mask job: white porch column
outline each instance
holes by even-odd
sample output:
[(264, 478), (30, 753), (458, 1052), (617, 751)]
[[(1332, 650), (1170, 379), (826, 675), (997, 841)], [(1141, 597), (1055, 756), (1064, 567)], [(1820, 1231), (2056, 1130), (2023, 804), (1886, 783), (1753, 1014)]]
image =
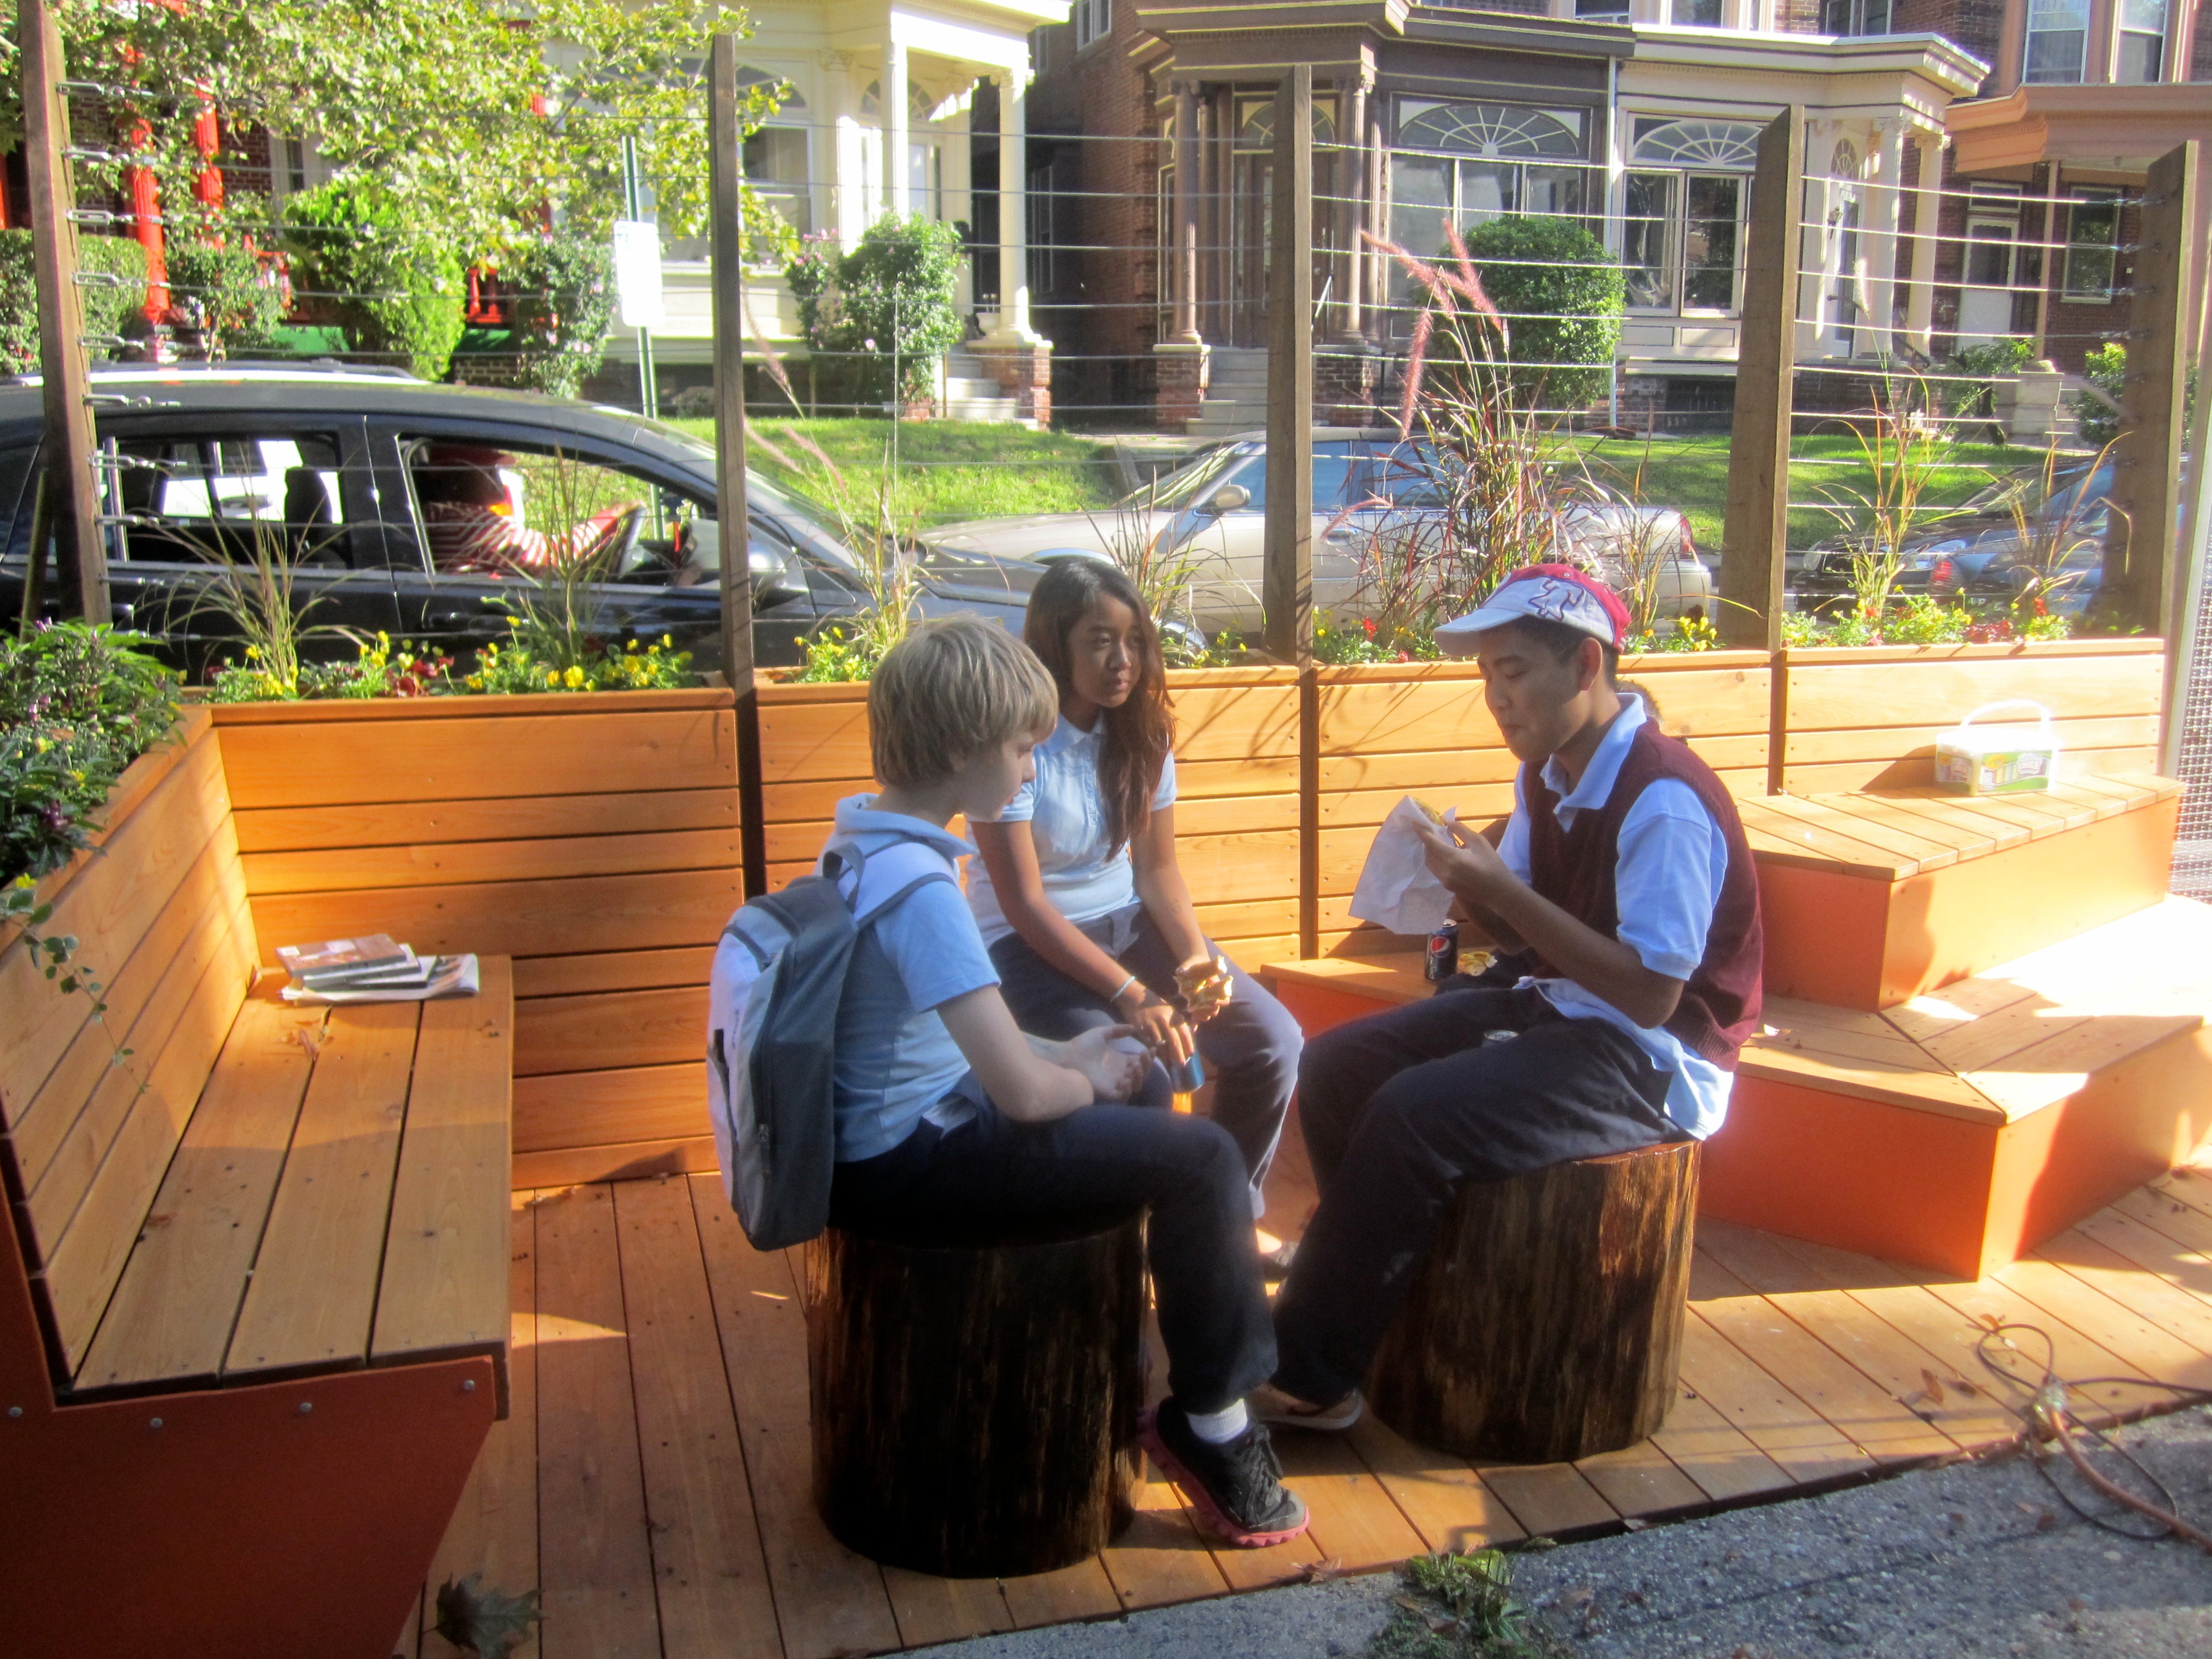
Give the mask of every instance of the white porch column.
[(853, 78), (854, 56), (849, 52), (832, 51), (823, 53), (828, 114), (834, 125), (830, 132), (814, 134), (815, 144), (826, 151), (827, 166), (813, 168), (817, 190), (827, 188), (830, 214), (822, 222), (826, 228), (834, 226), (841, 250), (849, 250), (858, 242), (867, 224), (870, 189), (863, 171), (863, 149), (857, 114), (858, 102)]
[(1875, 124), (1875, 167), (1866, 209), (1866, 291), (1873, 349), (1884, 354), (1893, 351), (1896, 326), (1896, 273), (1900, 212), (1904, 123), (1887, 118)]
[(1029, 78), (1026, 62), (1000, 76), (999, 169), (1000, 308), (993, 334), (1009, 342), (1028, 343), (1036, 339), (1030, 325), (1027, 272), (1028, 219), (1026, 196), (1026, 89)]
[(1833, 282), (1832, 263), (1837, 239), (1831, 219), (1835, 210), (1836, 187), (1829, 177), (1831, 157), (1839, 123), (1822, 116), (1807, 121), (1796, 355), (1800, 362), (1826, 356), (1827, 310)]
[(1914, 234), (1911, 256), (1911, 284), (1907, 294), (1905, 333), (1910, 346), (1923, 355), (1932, 355), (1932, 313), (1940, 214), (1944, 140), (1940, 133), (1919, 132), (1912, 138), (1919, 158)]
[(887, 33), (884, 45), (882, 73), (878, 83), (882, 141), (884, 215), (902, 216), (911, 210), (908, 185), (909, 124), (907, 56), (904, 44)]

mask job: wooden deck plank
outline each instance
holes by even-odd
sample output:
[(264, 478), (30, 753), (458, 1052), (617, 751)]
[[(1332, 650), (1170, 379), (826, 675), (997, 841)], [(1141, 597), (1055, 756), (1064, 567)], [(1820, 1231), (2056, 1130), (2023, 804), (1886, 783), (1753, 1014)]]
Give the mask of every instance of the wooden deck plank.
[(2031, 823), (2021, 817), (1982, 812), (1975, 810), (1976, 798), (1905, 793), (1881, 797), (1893, 811), (1910, 815), (1923, 822), (1980, 836), (1994, 851), (2026, 844), (2033, 836)]
[(1006, 1605), (1015, 1628), (1024, 1629), (1112, 1616), (1120, 1610), (1119, 1597), (1098, 1557), (1093, 1556), (1067, 1567), (1053, 1571), (1004, 1579), (1000, 1582)]
[[(538, 1588), (538, 1450), (537, 1428), (537, 1316), (535, 1194), (511, 1194), (508, 1274), (511, 1304), (508, 1369), (508, 1417), (492, 1425), (427, 1577), (422, 1659), (465, 1659), (464, 1651), (434, 1633), (437, 1588), (480, 1573), (483, 1583), (512, 1596)], [(514, 1659), (537, 1659), (539, 1645), (535, 1626), (514, 1652)]]
[(1014, 1628), (1000, 1583), (996, 1578), (948, 1579), (887, 1566), (881, 1571), (903, 1646), (915, 1648), (966, 1638), (980, 1632), (1001, 1633)]
[(2212, 1166), (2191, 1164), (2181, 1166), (2148, 1183), (2145, 1189), (2197, 1210), (2201, 1213), (2212, 1217)]
[(503, 1363), (509, 1314), (507, 1265), (511, 1244), (507, 1205), (510, 1170), (509, 1127), (513, 1031), (512, 969), (507, 957), (480, 957), (479, 995), (423, 1003), (391, 1206), (371, 1358), (377, 1364), (474, 1352), (494, 1352)]
[(1869, 1468), (1875, 1461), (1722, 1335), (1692, 1306), (1685, 1327), (1681, 1369), (1682, 1382), (1711, 1405), (1787, 1474), (1802, 1483), (1849, 1474)]
[(1467, 1461), (1408, 1441), (1368, 1412), (1347, 1435), (1346, 1439), (1431, 1551), (1463, 1552), (1516, 1541), (1528, 1535), (1527, 1530)]
[[(1993, 854), (2002, 844), (2016, 844), (2026, 840), (2026, 833), (2012, 826), (1999, 826), (1988, 820), (1972, 821), (1941, 813), (1923, 814), (1879, 793), (1869, 792), (1842, 797), (1817, 797), (1820, 800), (1834, 803), (1857, 823), (1951, 849), (1960, 862)], [(1938, 867), (1923, 861), (1923, 869)]]
[(1763, 797), (1757, 800), (1740, 799), (1737, 804), (1741, 819), (1747, 831), (1755, 831), (1767, 844), (1753, 848), (1760, 856), (1881, 881), (1896, 882), (1917, 872), (1919, 861), (1786, 811), (1772, 810), (1765, 803), (1773, 798)]
[(1796, 1484), (1790, 1474), (1746, 1437), (1712, 1402), (1678, 1381), (1676, 1400), (1663, 1425), (1651, 1440), (1714, 1502), (1733, 1501), (1757, 1494), (1784, 1492)]
[(541, 1639), (545, 1659), (653, 1659), (661, 1650), (615, 1212), (611, 1188), (601, 1185), (546, 1194), (537, 1206), (540, 1547), (544, 1614)]
[(83, 1390), (213, 1380), (219, 1374), (309, 1079), (312, 1037), (325, 1024), (321, 1010), (295, 1010), (255, 998), (244, 1004), (137, 1240), (77, 1379)]
[(1274, 1437), (1287, 1485), (1305, 1502), (1312, 1519), (1309, 1534), (1322, 1558), (1336, 1560), (1344, 1571), (1356, 1571), (1381, 1567), (1425, 1552), (1427, 1547), (1377, 1479), (1341, 1436), (1288, 1431)]
[(2009, 1121), (2006, 1109), (1970, 1082), (1943, 1071), (1911, 1069), (1869, 1060), (1847, 1060), (1802, 1048), (1782, 1046), (1771, 1039), (1753, 1038), (1743, 1049), (1739, 1069), (1749, 1074), (1903, 1106), (1972, 1122), (2001, 1123)]
[(1774, 1303), (1756, 1294), (1701, 1248), (1692, 1258), (1691, 1292), (1697, 1311), (1725, 1337), (1780, 1381), (1844, 1436), (1882, 1462), (1902, 1462), (1951, 1455), (1960, 1449), (1958, 1442), (1920, 1417), (1789, 1318)]
[(1648, 1438), (1629, 1447), (1577, 1460), (1572, 1467), (1603, 1500), (1623, 1516), (1638, 1516), (1667, 1513), (1699, 1505), (1706, 1502), (1706, 1494), (1654, 1439)]
[(1479, 1465), (1476, 1469), (1486, 1485), (1531, 1536), (1549, 1536), (1608, 1524), (1618, 1520), (1620, 1513), (1571, 1463)]
[(2026, 830), (2033, 841), (2095, 822), (2095, 809), (2087, 805), (2047, 799), (2039, 793), (1996, 796), (1963, 796), (1935, 788), (1932, 785), (1905, 790), (1884, 791), (1887, 798), (1918, 807), (1929, 802), (1954, 805), (1983, 817), (2014, 825)]
[(1969, 1391), (1951, 1385), (1960, 1374), (1954, 1356), (1933, 1352), (1878, 1318), (1844, 1291), (1830, 1287), (1771, 1235), (1726, 1223), (1707, 1220), (1698, 1229), (1698, 1243), (1722, 1265), (1897, 1401), (1961, 1444), (1973, 1449), (2008, 1440), (2020, 1432), (2023, 1420), (1975, 1384)]
[(899, 1631), (880, 1569), (831, 1537), (812, 1500), (805, 1319), (798, 1285), (784, 1255), (757, 1252), (746, 1240), (723, 1194), (719, 1174), (685, 1176), (696, 1219), (756, 1512), (788, 1659), (827, 1659), (832, 1655), (884, 1650), (899, 1645)]
[(668, 1652), (713, 1652), (736, 1659), (781, 1659), (782, 1646), (688, 1188), (674, 1181), (646, 1180), (612, 1184), (640, 1449), (661, 1639)]
[(2212, 1387), (2212, 1307), (2189, 1291), (2165, 1281), (2108, 1245), (2075, 1228), (2069, 1228), (2038, 1246), (2032, 1261), (2057, 1267), (2103, 1295), (2146, 1328), (2142, 1334), (2130, 1333), (2129, 1347), (2117, 1349), (2155, 1377), (2195, 1388)]
[(1958, 863), (1960, 851), (1955, 845), (1864, 807), (1862, 796), (1848, 793), (1815, 794), (1788, 793), (1761, 798), (1757, 805), (1766, 813), (1871, 846), (1898, 859), (1896, 879)]
[(1197, 1525), (1172, 1486), (1147, 1457), (1131, 1497), (1136, 1512), (1132, 1524), (1102, 1552), (1102, 1562), (1124, 1610), (1176, 1603), (1224, 1593), (1229, 1587)]
[(2124, 1196), (2094, 1221), (2101, 1220), (2103, 1213), (2124, 1217), (2141, 1224), (2156, 1236), (2154, 1239), (2136, 1235), (2129, 1243), (2102, 1231), (2093, 1232), (2146, 1267), (2212, 1299), (2212, 1216), (2164, 1194), (2143, 1188)]
[(228, 1377), (367, 1360), (421, 1008), (421, 1004), (353, 1004), (331, 1008), (224, 1367)]

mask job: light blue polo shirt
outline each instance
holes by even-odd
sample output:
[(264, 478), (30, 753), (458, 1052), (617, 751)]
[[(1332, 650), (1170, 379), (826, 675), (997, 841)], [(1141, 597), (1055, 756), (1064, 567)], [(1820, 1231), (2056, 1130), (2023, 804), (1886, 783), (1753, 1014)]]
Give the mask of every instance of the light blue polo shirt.
[[(1020, 789), (996, 822), (1029, 822), (1046, 896), (1066, 919), (1079, 923), (1097, 920), (1137, 902), (1132, 860), (1127, 845), (1109, 853), (1106, 805), (1099, 783), (1098, 757), (1106, 726), (1102, 714), (1088, 732), (1075, 726), (1062, 715), (1050, 735), (1034, 750), (1035, 777)], [(968, 899), (987, 946), (1015, 931), (1006, 919), (982, 860), (969, 866)], [(1158, 811), (1176, 800), (1176, 769), (1172, 754), (1167, 755), (1151, 806)]]
[[(932, 882), (919, 887), (860, 936), (849, 967), (836, 1026), (834, 1074), (836, 1158), (842, 1163), (872, 1158), (898, 1146), (925, 1121), (948, 1130), (972, 1119), (976, 1109), (969, 1065), (936, 1010), (951, 999), (1000, 982), (963, 895), (951, 882)], [(837, 803), (835, 829), (823, 849), (853, 848), (868, 856), (901, 840), (920, 840), (957, 863), (975, 850), (969, 841), (919, 818), (872, 810), (873, 795), (857, 795)], [(869, 904), (887, 897), (864, 872)], [(839, 884), (849, 899), (853, 883)]]
[[(1620, 830), (1615, 878), (1619, 936), (1653, 972), (1686, 981), (1700, 963), (1729, 861), (1726, 838), (1692, 788), (1678, 779), (1662, 778), (1649, 784), (1626, 814)], [(1571, 979), (1528, 979), (1563, 1016), (1602, 1019), (1630, 1036), (1658, 1068), (1671, 1074), (1665, 1103), (1668, 1115), (1686, 1133), (1702, 1140), (1721, 1127), (1732, 1088), (1733, 1076), (1662, 1028), (1644, 1028)], [(1637, 730), (1648, 718), (1644, 700), (1628, 693), (1621, 713), (1605, 732), (1578, 784), (1571, 790), (1556, 757), (1545, 763), (1542, 779), (1559, 800), (1556, 814), (1564, 830), (1579, 811), (1601, 806), (1608, 799)], [(1524, 884), (1530, 880), (1528, 808), (1516, 773), (1515, 807), (1498, 849), (1501, 859)]]

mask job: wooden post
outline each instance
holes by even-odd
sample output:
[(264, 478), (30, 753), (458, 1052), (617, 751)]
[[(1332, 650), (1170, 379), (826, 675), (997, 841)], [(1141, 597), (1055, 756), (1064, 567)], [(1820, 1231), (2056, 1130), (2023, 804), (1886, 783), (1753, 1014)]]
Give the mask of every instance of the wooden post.
[[(2126, 374), (2121, 401), (2127, 417), (2114, 450), (2111, 515), (2097, 607), (2103, 618), (2123, 629), (2136, 628), (2167, 640), (2171, 670), (2175, 619), (2180, 610), (2177, 527), (2186, 374), (2186, 339), (2191, 279), (2189, 238), (2198, 180), (2199, 141), (2186, 141), (2154, 161), (2148, 171), (2134, 269)], [(2177, 690), (2169, 674), (2169, 700)]]
[[(2207, 572), (2212, 572), (2212, 395), (2200, 395), (2196, 401), (2188, 448), (2191, 459), (2185, 495), (2188, 508), (2178, 575), (2179, 591), (2172, 634), (2161, 740), (2160, 772), (2168, 776), (2180, 775), (2184, 731), (2193, 688), (2204, 665), (2201, 636)], [(2200, 268), (2193, 276), (2193, 326), (2197, 331), (2197, 363), (2212, 362), (2212, 294), (2208, 294), (2207, 273)], [(2212, 183), (2199, 170), (2197, 232), (2190, 239), (2192, 248), (2207, 246), (2207, 221), (2212, 219)]]
[(1300, 957), (1317, 955), (1319, 861), (1318, 804), (1318, 702), (1312, 655), (1311, 544), (1313, 512), (1312, 71), (1310, 64), (1298, 64), (1280, 81), (1275, 103), (1269, 283), (1269, 399), (1263, 593), (1266, 647), (1277, 661), (1297, 666), (1301, 687), (1299, 941)]
[(1791, 105), (1769, 124), (1759, 142), (1753, 181), (1723, 545), (1718, 630), (1730, 646), (1771, 651), (1780, 648), (1788, 517), (1789, 467), (1800, 252), (1804, 137), (1802, 108)]
[(722, 657), (726, 680), (735, 694), (742, 855), (748, 893), (764, 891), (766, 877), (757, 700), (755, 691), (744, 377), (744, 285), (740, 164), (743, 135), (738, 112), (736, 37), (717, 33), (711, 46), (709, 100), (712, 290)]
[[(22, 82), (47, 452), (44, 471), (46, 521), (62, 532), (58, 538), (70, 568), (69, 586), (77, 614), (95, 624), (112, 620), (106, 562), (98, 523), (98, 489), (92, 469), (95, 443), (81, 307), (76, 281), (78, 265), (72, 179), (63, 152), (68, 144), (67, 116), (59, 88), (65, 70), (58, 26), (42, 0), (20, 0), (18, 40), (21, 43)], [(32, 550), (33, 567), (45, 554), (42, 542)]]

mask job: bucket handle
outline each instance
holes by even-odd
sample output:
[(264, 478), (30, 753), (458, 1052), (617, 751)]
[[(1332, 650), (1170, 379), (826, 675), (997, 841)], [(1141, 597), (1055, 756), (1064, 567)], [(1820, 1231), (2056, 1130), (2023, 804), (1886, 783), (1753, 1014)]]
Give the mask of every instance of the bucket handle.
[(2034, 710), (2039, 717), (2039, 728), (2046, 732), (2051, 730), (2052, 720), (2051, 712), (2046, 706), (2029, 699), (2008, 699), (1988, 703), (1975, 709), (1960, 722), (1960, 729), (1963, 730), (1995, 711), (2006, 708), (2022, 708)]

